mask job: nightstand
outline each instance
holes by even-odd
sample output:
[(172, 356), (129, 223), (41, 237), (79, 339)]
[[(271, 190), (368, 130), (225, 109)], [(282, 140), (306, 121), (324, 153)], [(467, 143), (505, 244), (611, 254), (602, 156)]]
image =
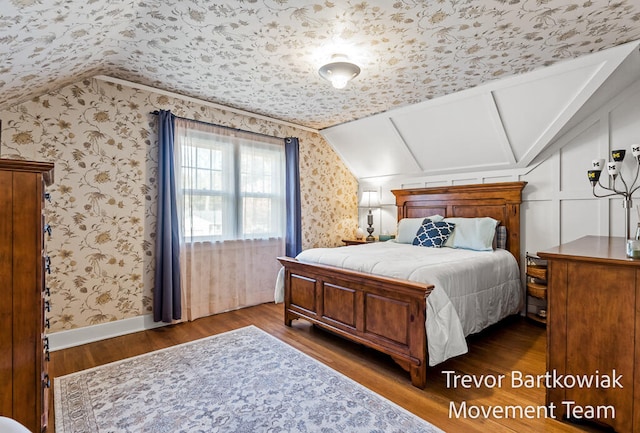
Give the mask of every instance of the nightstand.
[(358, 240), (356, 239), (343, 239), (342, 242), (346, 245), (344, 246), (354, 245), (365, 244), (367, 243), (365, 239)]

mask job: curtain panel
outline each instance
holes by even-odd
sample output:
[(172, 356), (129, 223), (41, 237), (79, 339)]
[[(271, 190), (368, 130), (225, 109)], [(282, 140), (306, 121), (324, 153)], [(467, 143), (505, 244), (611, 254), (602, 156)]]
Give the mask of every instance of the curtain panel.
[(285, 140), (286, 173), (286, 255), (290, 257), (295, 257), (302, 251), (301, 220), (301, 204), (300, 189), (299, 166), (299, 142), (298, 138), (292, 137), (286, 137)]
[(176, 149), (175, 156), (178, 214), (181, 228), (180, 246), (181, 280), (185, 312), (188, 320), (262, 303), (273, 301), (273, 291), (280, 266), (276, 258), (285, 253), (285, 159), (282, 139), (254, 134), (209, 124), (176, 118), (175, 123)]
[(175, 116), (169, 111), (161, 110), (158, 114), (158, 141), (159, 147), (158, 170), (158, 205), (156, 231), (156, 264), (153, 295), (153, 311), (154, 321), (170, 322), (182, 319), (182, 301), (181, 280), (179, 259), (180, 243), (180, 224), (178, 218), (176, 199), (176, 180), (174, 163), (175, 157), (174, 128)]
[(284, 250), (284, 238), (233, 240), (218, 242), (197, 242), (183, 244), (181, 260), (184, 264), (184, 279), (186, 290), (186, 315), (189, 320), (227, 311), (273, 301), (275, 282), (280, 266), (276, 259)]

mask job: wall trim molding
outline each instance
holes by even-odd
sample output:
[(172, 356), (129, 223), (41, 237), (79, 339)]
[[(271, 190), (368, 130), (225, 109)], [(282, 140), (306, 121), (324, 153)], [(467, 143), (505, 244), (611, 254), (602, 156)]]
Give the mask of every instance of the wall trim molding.
[(55, 332), (47, 335), (49, 342), (49, 350), (52, 352), (93, 342), (137, 332), (160, 327), (168, 325), (168, 323), (160, 322), (154, 322), (151, 314), (144, 315), (90, 326)]

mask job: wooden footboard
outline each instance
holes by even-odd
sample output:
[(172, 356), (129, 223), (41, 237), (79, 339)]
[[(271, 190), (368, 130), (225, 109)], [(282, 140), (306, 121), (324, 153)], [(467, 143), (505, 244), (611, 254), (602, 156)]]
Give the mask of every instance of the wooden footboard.
[(412, 385), (422, 388), (426, 385), (426, 368), (428, 364), (425, 323), (426, 299), (433, 289), (433, 285), (371, 275), (324, 265), (303, 263), (288, 257), (279, 257), (279, 261), (285, 268), (285, 325), (290, 326), (293, 319), (302, 318), (348, 339), (388, 354), (401, 366), (410, 373)]

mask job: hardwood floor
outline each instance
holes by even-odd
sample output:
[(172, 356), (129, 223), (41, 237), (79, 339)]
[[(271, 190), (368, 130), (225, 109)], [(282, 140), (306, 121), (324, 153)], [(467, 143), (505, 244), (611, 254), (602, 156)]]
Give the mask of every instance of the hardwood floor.
[[(545, 388), (511, 388), (510, 375), (513, 370), (527, 374), (543, 374), (545, 370), (545, 329), (519, 318), (509, 319), (469, 339), (470, 352), (466, 355), (455, 358), (428, 370), (428, 383), (424, 391), (411, 386), (408, 374), (399, 367), (387, 356), (342, 339), (312, 326), (305, 321), (295, 320), (291, 329), (283, 325), (283, 305), (264, 304), (258, 306), (204, 318), (191, 322), (168, 326), (58, 351), (51, 353), (50, 372), (54, 378), (63, 375), (181, 343), (209, 336), (252, 324), (313, 357), (435, 425), (447, 432), (590, 432), (603, 431), (590, 426), (581, 426), (551, 419), (496, 418), (458, 419), (449, 415), (451, 401), (459, 407), (462, 400), (473, 406), (544, 406)], [(507, 375), (502, 388), (474, 387), (467, 389), (448, 387), (444, 371), (454, 371), (459, 374), (482, 375)], [(55, 432), (52, 409), (49, 433)]]

